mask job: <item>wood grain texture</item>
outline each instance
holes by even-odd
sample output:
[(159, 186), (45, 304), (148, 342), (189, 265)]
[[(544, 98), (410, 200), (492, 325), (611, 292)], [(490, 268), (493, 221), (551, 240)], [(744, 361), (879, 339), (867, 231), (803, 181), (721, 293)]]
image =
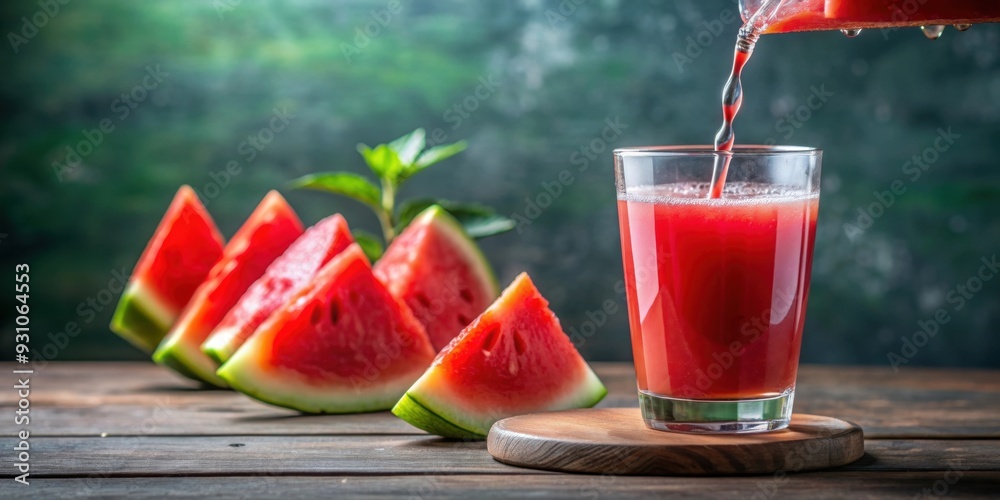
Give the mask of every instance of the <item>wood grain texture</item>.
[[(40, 438), (31, 440), (33, 477), (111, 477), (209, 475), (218, 476), (233, 475), (382, 474), (524, 474), (528, 475), (549, 474), (544, 471), (511, 467), (497, 462), (488, 453), (484, 442), (449, 441), (431, 436), (377, 436), (241, 436), (92, 438), (86, 437)], [(992, 440), (870, 440), (866, 442), (866, 455), (861, 459), (837, 470), (876, 473), (890, 471), (945, 471), (952, 470), (1000, 472), (1000, 441)], [(12, 438), (1, 438), (0, 449), (10, 449), (16, 444)], [(0, 477), (11, 477), (16, 469), (10, 467), (0, 469)]]
[(795, 415), (787, 430), (764, 433), (707, 435), (654, 431), (645, 426), (637, 409), (611, 409), (583, 409), (516, 416), (499, 421), (491, 428), (487, 442), (490, 454), (502, 463), (544, 470), (598, 474), (610, 471), (620, 475), (719, 475), (772, 473), (778, 471), (796, 472), (842, 466), (860, 459), (865, 454), (862, 428), (850, 423), (832, 418), (802, 414)]
[[(973, 370), (904, 369), (898, 375), (886, 368), (802, 367), (795, 408), (855, 421), (865, 427), (866, 453), (862, 459), (838, 469), (793, 474), (714, 478), (562, 474), (511, 467), (492, 460), (483, 443), (448, 442), (422, 433), (387, 413), (340, 416), (307, 416), (263, 405), (231, 391), (203, 390), (150, 363), (52, 363), (32, 376), (32, 483), (26, 489), (8, 479), (0, 480), (0, 498), (29, 496), (33, 498), (131, 496), (143, 498), (215, 496), (221, 498), (272, 497), (295, 498), (389, 496), (460, 498), (524, 497), (585, 498), (642, 498), (669, 496), (730, 498), (803, 496), (819, 498), (935, 496), (935, 487), (948, 495), (993, 496), (1000, 489), (1000, 372)], [(634, 374), (629, 365), (597, 363), (595, 369), (611, 391), (601, 406), (636, 406)], [(13, 447), (14, 419), (0, 418), (0, 448)], [(12, 412), (17, 400), (15, 391), (0, 391), (0, 411)], [(10, 478), (13, 468), (0, 470), (0, 476)]]
[[(151, 363), (117, 362), (52, 363), (32, 377), (33, 433), (39, 436), (70, 436), (133, 435), (144, 428), (146, 435), (237, 435), (412, 434), (421, 432), (387, 413), (342, 416), (303, 416), (291, 410), (268, 406), (231, 391), (197, 389), (195, 385)], [(835, 367), (803, 366), (800, 372), (795, 405), (796, 412), (824, 415), (855, 422), (863, 428), (867, 439), (890, 438), (1000, 438), (1000, 372), (973, 370), (904, 369), (897, 373), (882, 367)], [(593, 366), (610, 391), (599, 407), (637, 407), (634, 373), (629, 364), (597, 363)], [(15, 391), (0, 391), (0, 411), (9, 411), (16, 404)], [(14, 430), (12, 419), (0, 419), (0, 435)], [(13, 368), (15, 364), (0, 364), (0, 370)], [(161, 418), (168, 411), (172, 418)]]
[[(710, 498), (714, 499), (785, 498), (833, 499), (856, 498), (995, 498), (1000, 488), (1000, 472), (964, 472), (947, 475), (940, 472), (889, 472), (878, 474), (834, 471), (804, 473), (785, 476), (750, 476), (721, 478), (689, 477), (597, 476), (566, 474), (532, 475), (447, 475), (433, 474), (405, 476), (275, 476), (217, 477), (177, 477), (40, 479), (32, 481), (31, 486), (14, 488), (9, 480), (0, 484), (0, 495), (4, 498), (82, 498), (86, 497), (158, 499), (163, 498), (212, 498), (221, 500), (251, 498), (367, 498), (476, 499), (499, 498), (591, 499)], [(947, 496), (934, 495), (935, 488)]]

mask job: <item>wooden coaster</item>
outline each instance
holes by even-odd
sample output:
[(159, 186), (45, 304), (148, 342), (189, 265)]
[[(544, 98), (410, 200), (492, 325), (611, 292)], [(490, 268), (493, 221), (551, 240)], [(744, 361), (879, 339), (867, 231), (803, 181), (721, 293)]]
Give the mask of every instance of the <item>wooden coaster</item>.
[(624, 475), (702, 475), (759, 474), (781, 471), (792, 472), (841, 466), (861, 458), (864, 453), (863, 431), (857, 424), (827, 417), (794, 413), (789, 429), (763, 433), (709, 435), (668, 432), (647, 429), (637, 408), (608, 408), (603, 409), (583, 409), (517, 416), (498, 421), (489, 432), (487, 444), (489, 453), (498, 461), (515, 466), (556, 471)]

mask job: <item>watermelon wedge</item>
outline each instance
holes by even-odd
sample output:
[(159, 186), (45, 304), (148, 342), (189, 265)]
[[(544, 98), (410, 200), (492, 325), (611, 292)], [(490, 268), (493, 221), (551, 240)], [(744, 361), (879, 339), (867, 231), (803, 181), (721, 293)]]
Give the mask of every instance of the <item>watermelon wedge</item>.
[(375, 278), (360, 246), (353, 244), (327, 264), (310, 284), (293, 297), (264, 323), (217, 373), (234, 388), (261, 401), (310, 413), (347, 413), (384, 410), (391, 407), (432, 361), (434, 352), (422, 326), (405, 305), (394, 300), (383, 284)]
[(212, 268), (206, 281), (200, 285), (176, 324), (161, 343), (153, 355), (155, 361), (191, 378), (225, 388), (225, 383), (215, 375), (216, 364), (200, 350), (201, 344), (248, 289), (265, 271), (269, 264), (285, 251), (303, 232), (302, 224), (287, 202), (275, 191), (271, 191), (258, 206), (225, 248), (221, 260)]
[(394, 414), (419, 428), (444, 437), (482, 439), (496, 420), (520, 414), (593, 406), (605, 396), (606, 389), (577, 351), (561, 328), (559, 321), (527, 275), (522, 272), (490, 307), (439, 353), (431, 366), (406, 393), (392, 410)]
[(222, 254), (224, 241), (213, 220), (197, 197), (193, 189), (185, 185), (179, 189), (135, 267), (113, 315), (110, 329), (145, 352), (152, 352), (176, 321), (181, 312)]
[(491, 267), (474, 242), (467, 236), (459, 223), (449, 213), (439, 206), (434, 205), (421, 212), (391, 244), (375, 266), (374, 273), (386, 285), (393, 296), (406, 303), (424, 326), (436, 351), (442, 349), (495, 299), (498, 293), (498, 286)]
[(255, 282), (223, 319), (201, 347), (204, 352), (220, 364), (224, 363), (267, 318), (312, 279), (326, 263), (354, 242), (345, 219), (338, 213), (321, 221), (309, 229), (269, 266), (263, 276)]

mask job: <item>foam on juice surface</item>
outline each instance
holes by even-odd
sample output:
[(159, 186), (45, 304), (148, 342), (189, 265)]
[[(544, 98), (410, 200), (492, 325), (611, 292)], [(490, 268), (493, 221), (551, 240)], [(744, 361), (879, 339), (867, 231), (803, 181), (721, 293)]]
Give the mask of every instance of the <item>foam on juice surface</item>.
[(709, 182), (702, 183), (674, 183), (630, 188), (628, 194), (619, 194), (618, 199), (624, 201), (671, 205), (695, 205), (724, 207), (729, 206), (766, 205), (790, 203), (801, 203), (818, 198), (818, 193), (811, 193), (800, 187), (744, 182), (727, 182), (721, 198), (712, 198), (706, 197), (712, 188)]

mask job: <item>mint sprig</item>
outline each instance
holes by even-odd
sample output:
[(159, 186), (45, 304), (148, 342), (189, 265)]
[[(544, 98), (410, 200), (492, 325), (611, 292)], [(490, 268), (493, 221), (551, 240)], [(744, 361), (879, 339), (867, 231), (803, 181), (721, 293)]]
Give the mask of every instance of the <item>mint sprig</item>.
[[(356, 148), (377, 178), (379, 185), (361, 175), (348, 172), (326, 172), (307, 175), (292, 182), (292, 187), (324, 191), (351, 198), (368, 206), (376, 213), (381, 226), (383, 239), (386, 246), (407, 226), (418, 213), (435, 203), (453, 215), (472, 238), (481, 238), (509, 231), (515, 227), (514, 221), (497, 213), (489, 206), (432, 198), (423, 198), (405, 201), (397, 208), (396, 193), (404, 182), (427, 168), (458, 154), (466, 149), (468, 143), (464, 141), (427, 148), (425, 130), (419, 129), (388, 143), (370, 147), (361, 143)], [(377, 260), (384, 248), (377, 238), (367, 233), (355, 231), (354, 236), (371, 260)]]

